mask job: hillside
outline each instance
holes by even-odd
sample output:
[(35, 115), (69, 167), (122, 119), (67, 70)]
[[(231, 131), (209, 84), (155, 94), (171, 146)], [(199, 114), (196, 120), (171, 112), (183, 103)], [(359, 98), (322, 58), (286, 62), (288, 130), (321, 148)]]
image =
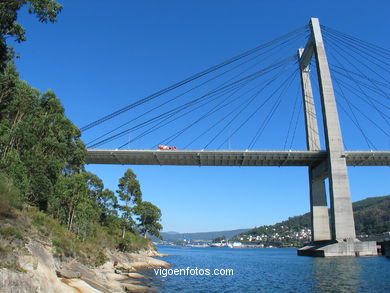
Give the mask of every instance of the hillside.
[[(246, 232), (237, 235), (232, 239), (246, 242), (254, 242), (263, 243), (267, 245), (280, 246), (298, 246), (310, 240), (311, 234), (311, 221), (310, 212), (306, 214), (289, 218), (289, 219), (273, 225), (257, 227)], [(390, 230), (390, 195), (379, 197), (373, 197), (358, 201), (353, 203), (354, 214), (356, 231), (357, 235), (379, 235)]]
[(363, 200), (353, 203), (354, 215), (355, 220), (356, 232), (359, 235), (365, 234), (370, 235), (377, 235), (386, 232), (390, 231), (390, 194), (389, 196), (366, 198), (368, 199)]
[(96, 226), (99, 237), (89, 238), (87, 242), (79, 239), (75, 233), (68, 231), (55, 219), (40, 211), (35, 207), (25, 205), (23, 206), (14, 201), (15, 193), (0, 180), (0, 281), (1, 285), (0, 292), (8, 293), (21, 292), (81, 292), (85, 293), (102, 292), (150, 292), (150, 287), (143, 281), (147, 278), (140, 274), (145, 267), (166, 267), (170, 265), (161, 260), (151, 258), (150, 256), (162, 256), (155, 251), (153, 246), (143, 237), (133, 237), (131, 242), (134, 251), (139, 251), (138, 253), (122, 252), (118, 250), (115, 238), (105, 231), (103, 227)]
[(229, 239), (238, 234), (246, 232), (251, 229), (238, 229), (234, 230), (219, 231), (211, 232), (205, 232), (189, 233), (167, 232), (162, 232), (163, 239), (167, 241), (181, 241), (185, 239), (188, 240), (195, 240), (210, 241), (218, 237), (224, 236)]

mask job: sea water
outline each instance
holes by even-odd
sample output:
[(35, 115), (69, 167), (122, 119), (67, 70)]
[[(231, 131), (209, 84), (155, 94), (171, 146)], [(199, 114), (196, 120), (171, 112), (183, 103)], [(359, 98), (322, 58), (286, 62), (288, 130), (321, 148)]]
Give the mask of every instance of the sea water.
[(160, 292), (390, 292), (390, 259), (382, 256), (378, 257), (353, 257), (319, 258), (297, 256), (296, 249), (290, 248), (283, 249), (271, 248), (264, 249), (246, 248), (178, 248), (166, 246), (159, 246), (159, 252), (170, 254), (164, 260), (172, 264), (170, 269), (157, 269), (146, 272), (153, 280), (150, 285), (156, 288)]

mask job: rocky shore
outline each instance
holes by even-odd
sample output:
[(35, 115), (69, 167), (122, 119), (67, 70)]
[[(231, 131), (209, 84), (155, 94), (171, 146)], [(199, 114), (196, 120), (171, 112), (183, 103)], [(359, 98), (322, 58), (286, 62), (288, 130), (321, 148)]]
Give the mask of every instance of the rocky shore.
[(53, 257), (52, 252), (52, 247), (35, 241), (31, 241), (25, 246), (28, 252), (17, 257), (20, 265), (20, 273), (6, 269), (0, 269), (0, 293), (67, 293), (95, 293), (99, 292), (103, 293), (122, 292), (157, 292), (154, 288), (149, 285), (151, 279), (138, 271), (142, 269), (164, 267), (168, 267), (171, 265), (163, 260), (152, 258), (166, 256), (160, 254), (154, 250), (142, 251), (138, 253), (122, 253), (115, 251), (107, 251), (106, 255), (110, 258), (104, 265), (94, 268), (88, 267), (80, 263), (74, 259), (61, 260)]

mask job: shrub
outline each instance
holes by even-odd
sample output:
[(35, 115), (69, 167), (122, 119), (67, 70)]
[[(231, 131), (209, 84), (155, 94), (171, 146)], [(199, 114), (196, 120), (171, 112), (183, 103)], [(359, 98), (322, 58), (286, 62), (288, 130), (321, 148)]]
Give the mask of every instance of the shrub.
[(118, 244), (118, 249), (124, 252), (134, 252), (139, 251), (148, 247), (149, 240), (146, 238), (142, 237), (142, 236), (131, 233), (127, 232), (129, 233), (126, 233), (124, 238), (121, 238)]
[(98, 251), (97, 255), (95, 259), (94, 265), (96, 266), (100, 266), (107, 262), (109, 259), (102, 251)]
[(23, 239), (23, 234), (16, 228), (12, 226), (6, 226), (4, 227), (0, 227), (0, 235), (2, 235), (2, 237), (10, 239), (14, 238)]
[(11, 208), (21, 208), (22, 204), (22, 202), (19, 190), (13, 185), (12, 180), (9, 179), (5, 174), (1, 173), (0, 174), (0, 215), (10, 215), (11, 211)]

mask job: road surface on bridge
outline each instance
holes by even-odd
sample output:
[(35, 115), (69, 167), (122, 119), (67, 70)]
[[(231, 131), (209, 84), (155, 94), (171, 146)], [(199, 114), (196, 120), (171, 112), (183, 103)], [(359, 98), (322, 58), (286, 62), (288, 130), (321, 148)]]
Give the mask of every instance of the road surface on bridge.
[[(124, 150), (102, 149), (88, 149), (86, 160), (86, 164), (109, 164), (132, 165), (177, 165), (200, 166), (316, 166), (326, 159), (327, 155), (325, 151), (264, 151), (244, 150), (240, 151), (234, 150), (176, 150), (172, 151), (158, 150)], [(390, 151), (345, 151), (346, 162), (348, 166), (390, 166)]]

